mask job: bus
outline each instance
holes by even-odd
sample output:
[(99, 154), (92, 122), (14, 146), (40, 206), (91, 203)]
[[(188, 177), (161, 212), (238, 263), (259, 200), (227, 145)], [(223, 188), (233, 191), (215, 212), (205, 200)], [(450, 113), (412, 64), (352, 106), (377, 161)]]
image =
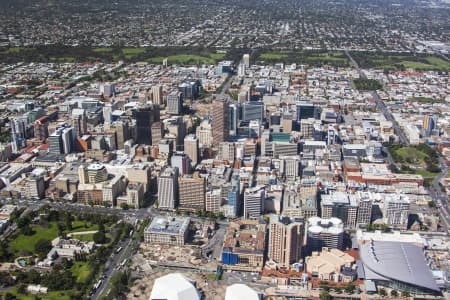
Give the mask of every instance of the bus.
[(124, 248), (122, 247), (120, 247), (116, 250), (116, 253), (122, 252), (120, 251)]

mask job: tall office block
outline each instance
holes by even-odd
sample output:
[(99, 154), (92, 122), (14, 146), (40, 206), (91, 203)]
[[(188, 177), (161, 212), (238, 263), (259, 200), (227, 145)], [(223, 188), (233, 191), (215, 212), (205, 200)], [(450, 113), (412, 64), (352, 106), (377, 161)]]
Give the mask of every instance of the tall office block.
[(244, 54), (242, 59), (242, 63), (244, 64), (246, 68), (249, 68), (250, 66), (250, 54)]
[(154, 104), (158, 104), (159, 105), (163, 104), (162, 97), (163, 89), (161, 85), (156, 85), (151, 88), (152, 94), (152, 100)]
[(203, 120), (196, 130), (196, 136), (198, 137), (199, 141), (199, 145), (200, 147), (205, 146), (203, 147), (208, 147), (212, 146), (213, 140), (213, 127), (210, 120)]
[(430, 136), (437, 127), (437, 119), (435, 116), (429, 115), (425, 115), (423, 119), (423, 129), (426, 136)]
[(328, 219), (333, 217), (338, 218), (343, 221), (345, 227), (353, 228), (356, 226), (357, 216), (358, 204), (355, 197), (350, 197), (347, 193), (343, 192), (335, 192), (328, 195), (321, 195), (321, 207), (322, 217)]
[(371, 193), (369, 192), (359, 192), (354, 196), (356, 196), (358, 204), (357, 221), (356, 220), (357, 225), (364, 225), (362, 226), (368, 225), (371, 223), (372, 211), (372, 200)]
[(113, 127), (115, 128), (116, 132), (117, 148), (120, 149), (124, 149), (124, 143), (130, 138), (129, 135), (129, 125), (127, 121), (117, 121), (113, 123)]
[(171, 158), (171, 166), (174, 168), (178, 168), (179, 172), (180, 175), (189, 174), (191, 173), (191, 159), (184, 152), (180, 151), (177, 151)]
[(182, 111), (183, 107), (183, 95), (181, 92), (175, 91), (170, 93), (167, 97), (167, 104), (166, 109), (168, 114), (176, 115), (180, 115)]
[(172, 168), (168, 167), (162, 171), (158, 179), (158, 209), (172, 210), (176, 208), (178, 204), (178, 171), (176, 168)]
[(58, 127), (48, 138), (49, 148), (49, 152), (57, 154), (67, 154), (72, 152), (74, 139), (73, 130), (71, 127), (66, 127), (67, 125), (61, 126), (63, 127)]
[(162, 122), (154, 122), (151, 126), (151, 133), (152, 141), (152, 145), (158, 145), (160, 140), (164, 137), (164, 126)]
[(299, 121), (304, 119), (313, 118), (317, 119), (319, 117), (318, 110), (318, 109), (313, 103), (305, 101), (300, 101), (296, 103), (296, 107), (297, 117), (296, 119), (299, 123)]
[(219, 213), (220, 212), (221, 202), (221, 190), (219, 189), (213, 189), (215, 190), (208, 191), (206, 192), (205, 203), (205, 210), (211, 212), (215, 213)]
[(140, 183), (142, 184), (144, 189), (144, 193), (148, 192), (150, 190), (151, 178), (151, 169), (148, 165), (142, 164), (136, 164), (126, 170), (127, 171), (126, 176), (130, 184), (135, 184)]
[(264, 112), (264, 103), (260, 101), (248, 101), (250, 102), (246, 102), (241, 105), (241, 120), (247, 122), (251, 121), (252, 120), (258, 120), (262, 122), (264, 118), (265, 113)]
[(151, 130), (151, 126), (153, 122), (158, 122), (160, 117), (159, 114), (159, 106), (157, 105), (152, 106), (149, 105), (140, 107), (133, 111), (133, 117), (136, 121), (136, 140), (137, 144), (141, 144), (150, 145), (152, 144)]
[(227, 141), (229, 136), (228, 121), (228, 104), (226, 100), (214, 100), (212, 104), (212, 109), (211, 113), (212, 117), (211, 123), (212, 125), (213, 143), (216, 145), (221, 142)]
[(221, 142), (219, 145), (219, 153), (218, 155), (220, 160), (227, 161), (230, 163), (234, 162), (235, 156), (235, 152), (234, 143), (232, 142)]
[(192, 162), (193, 166), (197, 165), (198, 161), (199, 153), (199, 140), (195, 135), (191, 134), (191, 135), (186, 136), (184, 140), (184, 152), (188, 155)]
[(193, 175), (187, 175), (180, 177), (178, 182), (179, 188), (179, 209), (184, 210), (196, 211), (197, 210), (205, 210), (205, 179), (198, 176), (198, 172)]
[(385, 197), (383, 215), (383, 219), (385, 224), (399, 228), (406, 229), (408, 222), (409, 213), (410, 207), (410, 202), (409, 198), (405, 195), (399, 194), (393, 194)]
[(326, 219), (318, 217), (310, 217), (307, 222), (307, 247), (309, 251), (320, 251), (324, 247), (330, 248), (343, 249), (344, 245), (344, 226), (341, 220), (337, 218)]
[(237, 132), (237, 126), (239, 118), (239, 109), (240, 109), (238, 104), (230, 104), (228, 108), (228, 128), (231, 134), (235, 135)]
[(48, 136), (48, 123), (49, 125), (48, 119), (46, 116), (42, 116), (44, 117), (41, 117), (34, 122), (34, 137), (39, 140), (42, 141), (44, 141)]
[(288, 217), (281, 217), (277, 215), (271, 215), (270, 222), (269, 232), (268, 255), (269, 259), (277, 263), (279, 267), (289, 268), (294, 263), (299, 261), (301, 257), (301, 249), (303, 245), (303, 222), (299, 219), (292, 219)]
[(265, 193), (264, 186), (259, 186), (252, 188), (247, 188), (244, 192), (244, 218), (253, 219), (259, 218), (264, 211), (264, 197)]

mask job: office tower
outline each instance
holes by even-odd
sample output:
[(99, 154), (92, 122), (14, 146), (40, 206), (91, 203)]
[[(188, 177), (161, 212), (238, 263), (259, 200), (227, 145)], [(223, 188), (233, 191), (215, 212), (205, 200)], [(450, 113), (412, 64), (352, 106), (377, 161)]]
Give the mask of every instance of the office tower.
[(356, 224), (357, 216), (358, 204), (355, 197), (349, 197), (348, 193), (342, 192), (335, 192), (327, 195), (325, 194), (321, 196), (321, 207), (322, 217), (328, 219), (333, 217), (338, 218), (343, 221), (345, 227), (350, 228), (355, 228)]
[(72, 152), (73, 150), (75, 136), (72, 127), (67, 127), (63, 129), (61, 135), (63, 148), (63, 152), (64, 154), (68, 154)]
[(182, 149), (184, 141), (184, 138), (186, 134), (186, 125), (183, 119), (184, 118), (180, 116), (176, 116), (168, 119), (164, 120), (164, 126), (166, 130), (167, 136), (166, 134), (166, 138), (171, 138), (175, 139), (175, 145), (177, 147), (173, 150), (178, 150)]
[(356, 222), (358, 226), (361, 225), (365, 226), (370, 224), (371, 223), (372, 213), (372, 197), (370, 192), (364, 192), (358, 191), (355, 196), (357, 199), (358, 205), (357, 220)]
[(167, 103), (166, 110), (168, 114), (176, 115), (180, 115), (182, 113), (183, 105), (183, 95), (182, 93), (177, 91), (172, 91), (167, 97)]
[(244, 218), (255, 219), (260, 217), (264, 210), (264, 197), (265, 193), (264, 186), (259, 186), (252, 188), (247, 188), (244, 192)]
[(278, 267), (290, 268), (293, 263), (298, 262), (301, 258), (301, 251), (303, 244), (303, 222), (299, 219), (295, 219), (287, 217), (283, 217), (276, 215), (271, 215), (269, 229), (268, 258), (278, 264)]
[(304, 119), (300, 120), (300, 128), (301, 136), (306, 139), (309, 139), (313, 137), (314, 129), (315, 119), (310, 118), (308, 119)]
[(89, 165), (86, 169), (88, 183), (98, 183), (106, 181), (108, 178), (108, 173), (104, 165), (96, 163), (94, 163)]
[(49, 152), (57, 154), (66, 154), (71, 153), (73, 145), (74, 136), (73, 135), (73, 129), (70, 127), (65, 127), (68, 125), (63, 125), (62, 127), (58, 127), (48, 138), (49, 148)]
[(428, 114), (424, 116), (423, 121), (423, 129), (424, 131), (426, 136), (430, 136), (437, 127), (437, 119), (435, 116), (429, 115)]
[(344, 243), (344, 226), (341, 220), (337, 218), (328, 219), (317, 217), (310, 217), (307, 222), (307, 247), (309, 252), (314, 251), (320, 251), (324, 247), (330, 248), (343, 249)]
[(318, 110), (313, 103), (305, 101), (300, 101), (296, 103), (296, 107), (297, 119), (296, 117), (297, 122), (300, 122), (300, 120), (312, 118), (317, 119), (319, 115)]
[(198, 161), (199, 153), (199, 140), (195, 135), (191, 134), (187, 136), (186, 136), (184, 140), (184, 152), (188, 155), (192, 162), (193, 166), (197, 165)]
[(231, 190), (228, 191), (227, 196), (227, 204), (230, 208), (230, 211), (227, 217), (235, 217), (239, 214), (240, 206), (240, 198), (239, 187), (235, 186), (232, 186)]
[(140, 107), (133, 111), (133, 117), (136, 121), (136, 143), (139, 144), (152, 145), (151, 127), (154, 122), (158, 122), (160, 117), (159, 114), (159, 106), (157, 105), (152, 106), (148, 105)]
[(137, 209), (142, 207), (144, 199), (144, 189), (143, 184), (139, 183), (133, 184), (129, 183), (126, 188), (127, 200), (127, 205), (130, 207), (135, 208)]
[(261, 136), (262, 130), (261, 121), (259, 120), (251, 120), (248, 125), (249, 131), (248, 137), (253, 138), (257, 138)]
[(87, 133), (87, 120), (86, 111), (83, 109), (73, 109), (71, 118), (72, 122), (71, 124), (74, 130), (74, 136), (76, 137), (80, 137), (86, 133)]
[(212, 126), (213, 142), (216, 146), (221, 142), (227, 141), (229, 136), (228, 117), (228, 104), (226, 100), (214, 100), (212, 104), (211, 112), (212, 118), (211, 122)]
[(179, 92), (182, 93), (183, 99), (188, 99), (193, 100), (197, 99), (200, 93), (201, 87), (200, 81), (198, 80), (194, 80), (196, 81), (189, 81), (181, 83), (178, 88)]
[(206, 211), (214, 213), (218, 213), (220, 212), (221, 204), (221, 190), (219, 189), (214, 189), (210, 191), (207, 191), (205, 196), (206, 200), (205, 209)]
[(144, 193), (148, 192), (150, 190), (151, 180), (151, 169), (148, 165), (144, 164), (136, 164), (131, 167), (132, 168), (127, 168), (126, 173), (129, 183), (133, 184), (140, 183), (142, 184), (144, 189)]
[(34, 136), (37, 140), (44, 141), (48, 136), (48, 123), (49, 125), (48, 119), (46, 116), (42, 116), (44, 117), (41, 117), (34, 122)]
[(193, 175), (185, 175), (179, 178), (178, 184), (179, 188), (179, 209), (184, 210), (196, 211), (197, 210), (205, 210), (205, 182), (204, 178), (199, 177), (198, 173), (194, 173)]
[(279, 159), (281, 160), (281, 164), (280, 168), (284, 177), (288, 180), (295, 180), (299, 177), (300, 173), (300, 167), (301, 165), (299, 156), (280, 156)]
[(163, 89), (161, 85), (156, 85), (151, 88), (152, 94), (152, 102), (155, 104), (162, 105), (163, 103), (162, 99)]
[(45, 187), (44, 178), (41, 176), (31, 176), (26, 179), (26, 188), (25, 193), (28, 199), (29, 198), (34, 198), (43, 199), (45, 196)]
[(99, 90), (100, 94), (104, 96), (105, 97), (110, 97), (114, 95), (115, 91), (115, 86), (113, 83), (109, 83), (107, 82), (105, 83), (100, 83), (99, 86)]
[(227, 161), (230, 163), (232, 163), (234, 162), (235, 154), (234, 143), (232, 142), (221, 142), (219, 145), (219, 151), (218, 156), (220, 160)]
[(158, 208), (166, 210), (172, 210), (176, 208), (178, 204), (178, 170), (175, 168), (168, 167), (163, 170), (158, 178)]
[(13, 119), (11, 122), (11, 137), (13, 149), (12, 149), (14, 153), (17, 153), (21, 148), (25, 146), (25, 141), (27, 137), (26, 132), (26, 130), (28, 123), (26, 118), (18, 118), (20, 117)]
[(212, 146), (213, 140), (213, 130), (212, 125), (210, 120), (203, 120), (197, 128), (196, 131), (196, 136), (198, 137), (199, 141), (199, 146), (202, 147), (208, 147)]
[(410, 202), (409, 198), (405, 195), (401, 194), (392, 194), (385, 196), (384, 202), (383, 219), (386, 224), (395, 227), (406, 229), (408, 222), (409, 213), (410, 207)]
[(191, 172), (191, 160), (184, 152), (180, 151), (177, 151), (171, 158), (171, 166), (174, 168), (178, 168), (180, 176), (181, 175), (190, 174)]
[(164, 127), (162, 122), (155, 122), (151, 125), (151, 129), (152, 145), (154, 145), (155, 146), (159, 144), (159, 142), (164, 136)]
[(112, 113), (114, 109), (113, 105), (110, 103), (105, 103), (105, 106), (103, 106), (102, 111), (104, 123), (105, 127), (109, 127), (110, 125), (113, 121), (112, 117)]
[(248, 54), (244, 54), (242, 60), (242, 62), (246, 68), (249, 68), (250, 66), (250, 55)]
[(293, 118), (292, 114), (288, 113), (284, 113), (282, 118), (281, 125), (283, 129), (283, 132), (287, 133), (291, 133), (293, 128)]
[(129, 122), (120, 120), (113, 123), (113, 125), (116, 131), (117, 147), (119, 149), (124, 149), (124, 144), (129, 138), (129, 128), (128, 123)]
[(264, 118), (264, 103), (260, 101), (248, 101), (250, 102), (246, 102), (241, 105), (241, 120), (245, 122), (248, 122), (252, 120), (258, 120), (262, 122)]
[(238, 76), (240, 77), (244, 77), (246, 72), (246, 68), (245, 64), (242, 63), (238, 65)]
[(238, 104), (230, 104), (228, 108), (228, 129), (232, 135), (236, 135), (237, 131), (237, 126), (239, 118), (239, 108)]
[(84, 184), (88, 183), (88, 179), (87, 170), (85, 166), (84, 165), (80, 165), (78, 169), (78, 173), (79, 181), (80, 184)]

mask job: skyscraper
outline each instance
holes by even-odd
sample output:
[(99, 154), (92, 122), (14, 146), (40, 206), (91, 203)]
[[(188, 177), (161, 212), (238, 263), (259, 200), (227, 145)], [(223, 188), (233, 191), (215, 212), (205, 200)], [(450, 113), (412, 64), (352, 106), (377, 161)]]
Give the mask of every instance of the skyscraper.
[(171, 166), (175, 168), (175, 167), (178, 168), (180, 175), (189, 174), (191, 173), (191, 159), (184, 152), (180, 151), (177, 151), (171, 158)]
[(242, 121), (248, 122), (252, 120), (258, 120), (262, 122), (264, 117), (264, 103), (260, 101), (250, 101), (242, 104), (241, 106), (242, 114), (242, 118), (241, 116)]
[(83, 135), (87, 132), (87, 120), (86, 113), (84, 109), (73, 109), (72, 112), (72, 126), (74, 130), (74, 135), (75, 137), (79, 137)]
[(430, 136), (432, 133), (437, 127), (437, 119), (435, 116), (429, 115), (425, 115), (423, 119), (423, 129), (425, 133), (426, 136)]
[(152, 145), (158, 145), (160, 140), (164, 137), (164, 127), (162, 122), (154, 122), (151, 126), (151, 133), (152, 141)]
[(235, 152), (234, 143), (232, 142), (221, 142), (219, 145), (219, 153), (218, 155), (220, 160), (227, 161), (231, 164), (234, 162), (235, 156)]
[(288, 217), (281, 217), (277, 215), (271, 215), (270, 221), (268, 253), (268, 257), (275, 262), (281, 267), (289, 268), (291, 264), (298, 262), (301, 257), (301, 249), (303, 245), (303, 222), (298, 219), (292, 219)]
[(199, 210), (205, 210), (205, 179), (198, 176), (198, 173), (194, 173), (194, 175), (186, 175), (179, 178), (179, 209), (184, 210), (188, 210), (192, 211)]
[(212, 126), (213, 142), (216, 145), (221, 142), (227, 141), (229, 136), (228, 115), (228, 102), (224, 99), (222, 100), (214, 100), (212, 104), (212, 113), (211, 111), (212, 118), (211, 122)]
[(255, 219), (260, 217), (264, 210), (264, 195), (265, 193), (264, 186), (259, 186), (252, 188), (247, 188), (244, 193), (244, 218)]
[(244, 54), (242, 60), (242, 61), (246, 68), (249, 68), (250, 66), (250, 55), (248, 54)]
[(158, 179), (158, 209), (172, 210), (176, 208), (178, 204), (178, 169), (169, 167), (162, 171)]
[(214, 189), (206, 192), (206, 201), (205, 210), (211, 212), (215, 213), (219, 213), (221, 205), (221, 190), (219, 189)]
[(198, 161), (199, 147), (199, 141), (197, 137), (195, 135), (191, 134), (191, 135), (186, 136), (184, 140), (184, 150), (187, 155), (188, 155), (192, 162), (193, 166), (197, 165)]
[(163, 104), (162, 101), (162, 96), (163, 90), (161, 85), (156, 85), (151, 88), (152, 94), (152, 99), (154, 104), (158, 104), (159, 105)]
[(137, 144), (141, 144), (150, 145), (152, 144), (151, 129), (152, 123), (159, 121), (159, 105), (154, 105), (152, 106), (149, 105), (140, 107), (133, 111), (133, 116), (136, 120), (136, 140)]
[(176, 115), (180, 115), (182, 111), (183, 105), (183, 95), (181, 92), (175, 91), (170, 93), (167, 97), (167, 107), (166, 109), (168, 114)]

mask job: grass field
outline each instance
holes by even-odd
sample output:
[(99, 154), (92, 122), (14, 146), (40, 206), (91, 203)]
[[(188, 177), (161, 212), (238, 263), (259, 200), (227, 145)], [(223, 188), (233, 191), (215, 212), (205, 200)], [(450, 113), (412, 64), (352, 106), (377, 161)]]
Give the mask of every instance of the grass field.
[[(388, 55), (390, 56), (373, 55), (367, 54), (366, 59), (369, 63), (371, 67), (377, 68), (388, 69), (399, 69), (402, 67), (409, 69), (421, 70), (425, 71), (430, 70), (438, 70), (445, 71), (450, 70), (450, 62), (444, 60), (436, 56), (420, 57), (404, 55)], [(361, 66), (364, 67), (364, 64)]]
[(105, 47), (101, 47), (92, 49), (94, 52), (101, 53), (103, 53), (107, 52), (105, 53), (112, 52), (113, 50), (113, 48)]
[(88, 262), (75, 262), (71, 268), (72, 273), (73, 275), (76, 279), (77, 283), (84, 283), (88, 277), (91, 272), (91, 270)]
[(425, 97), (414, 97), (409, 100), (413, 102), (428, 103), (443, 103), (444, 101), (445, 100), (431, 98)]
[(91, 231), (98, 230), (98, 225), (96, 224), (92, 224), (88, 222), (84, 221), (73, 221), (72, 224), (72, 231), (71, 229), (68, 233), (80, 232), (87, 231)]
[(223, 59), (226, 55), (222, 53), (203, 53), (199, 55), (193, 54), (187, 54), (173, 55), (166, 57), (162, 57), (160, 56), (147, 59), (148, 62), (158, 64), (162, 63), (164, 59), (168, 58), (168, 64), (174, 64), (172, 63), (181, 64), (215, 64), (219, 60)]
[[(403, 148), (396, 149), (392, 151), (391, 152), (392, 156), (398, 161), (407, 161), (408, 159), (412, 160), (414, 165), (419, 166), (424, 166), (426, 165), (424, 160), (427, 155), (413, 147), (401, 147)], [(397, 155), (401, 160), (396, 159)]]
[[(44, 295), (44, 294), (39, 295), (40, 298), (44, 300), (69, 300), (70, 298), (69, 293), (66, 291), (53, 291)], [(17, 299), (24, 300), (36, 300), (35, 295), (29, 294), (30, 293), (24, 294), (20, 294), (17, 292), (17, 288), (14, 288), (8, 291), (8, 292), (14, 295)], [(7, 291), (0, 294), (1, 295), (6, 295)]]
[(287, 54), (271, 52), (272, 53), (264, 53), (260, 55), (260, 58), (264, 60), (280, 60), (288, 57), (288, 55)]
[(26, 236), (21, 234), (10, 243), (10, 249), (13, 250), (17, 257), (20, 250), (26, 250), (34, 254), (34, 248), (37, 241), (41, 239), (45, 239), (52, 240), (57, 237), (58, 230), (56, 223), (49, 223), (49, 228), (44, 228), (38, 225), (31, 226), (35, 233), (30, 236)]
[(8, 54), (24, 52), (29, 51), (33, 51), (37, 50), (35, 48), (21, 47), (13, 47), (9, 48), (4, 51), (1, 52), (4, 53), (10, 53)]

